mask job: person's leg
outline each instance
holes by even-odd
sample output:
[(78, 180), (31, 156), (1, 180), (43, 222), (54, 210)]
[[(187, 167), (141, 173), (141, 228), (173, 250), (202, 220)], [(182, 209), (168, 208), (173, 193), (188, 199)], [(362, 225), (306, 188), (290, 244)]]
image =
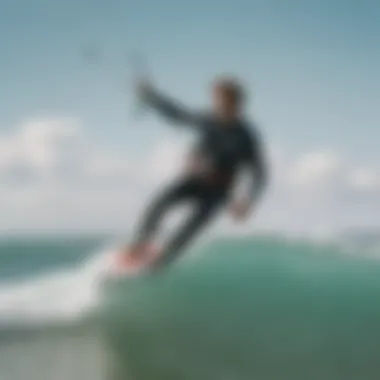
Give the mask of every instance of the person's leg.
[(153, 239), (158, 229), (160, 223), (168, 210), (180, 201), (185, 200), (190, 195), (191, 189), (191, 184), (187, 181), (181, 181), (166, 189), (158, 197), (154, 199), (148, 207), (144, 215), (132, 242), (132, 247), (136, 248), (148, 242)]
[(161, 252), (158, 259), (152, 264), (152, 269), (156, 270), (170, 263), (175, 257), (181, 253), (197, 234), (203, 229), (218, 210), (222, 202), (222, 199), (214, 199), (212, 200), (204, 198), (206, 199), (201, 199), (197, 202), (195, 204), (194, 210), (190, 217), (185, 221), (183, 225), (166, 246), (163, 252)]

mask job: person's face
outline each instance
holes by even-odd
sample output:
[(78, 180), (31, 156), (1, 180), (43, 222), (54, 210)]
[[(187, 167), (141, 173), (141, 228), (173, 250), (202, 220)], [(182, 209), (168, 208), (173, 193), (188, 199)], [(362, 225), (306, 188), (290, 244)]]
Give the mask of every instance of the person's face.
[(212, 94), (212, 99), (214, 112), (219, 116), (224, 119), (232, 119), (236, 117), (239, 111), (239, 108), (232, 94), (226, 89), (217, 85), (213, 87)]

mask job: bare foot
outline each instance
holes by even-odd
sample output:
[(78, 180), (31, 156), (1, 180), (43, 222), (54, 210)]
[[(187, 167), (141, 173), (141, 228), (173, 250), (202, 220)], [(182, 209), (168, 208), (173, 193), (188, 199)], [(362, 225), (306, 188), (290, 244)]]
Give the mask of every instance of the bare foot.
[(136, 259), (135, 260), (146, 257), (151, 252), (152, 248), (152, 246), (148, 243), (142, 243), (135, 246), (130, 247), (126, 247), (124, 252), (127, 255), (132, 259)]

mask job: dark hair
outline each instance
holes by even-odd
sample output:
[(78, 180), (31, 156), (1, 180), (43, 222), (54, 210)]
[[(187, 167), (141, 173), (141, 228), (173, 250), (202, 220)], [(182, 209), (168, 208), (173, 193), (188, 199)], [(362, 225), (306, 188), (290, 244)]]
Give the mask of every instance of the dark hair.
[(244, 88), (240, 81), (236, 78), (232, 76), (218, 76), (214, 82), (214, 87), (219, 88), (226, 92), (236, 104), (240, 104), (245, 101), (246, 95)]

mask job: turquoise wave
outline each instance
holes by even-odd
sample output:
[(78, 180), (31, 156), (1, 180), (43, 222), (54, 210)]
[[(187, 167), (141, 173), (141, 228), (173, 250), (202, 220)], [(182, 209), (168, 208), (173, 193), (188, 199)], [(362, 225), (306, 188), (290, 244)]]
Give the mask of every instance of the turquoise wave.
[[(64, 242), (57, 243), (57, 256), (49, 259), (47, 247), (44, 251), (31, 244), (28, 262), (32, 274), (45, 273), (50, 266), (62, 269), (14, 286), (0, 287), (0, 320), (13, 310), (22, 325), (0, 326), (0, 377), (9, 380), (68, 378), (75, 380), (169, 380), (173, 379), (220, 380), (337, 380), (380, 379), (380, 305), (380, 260), (363, 255), (350, 255), (334, 244), (322, 245), (270, 237), (264, 238), (226, 239), (195, 248), (161, 275), (108, 280), (99, 286), (96, 277), (104, 257), (101, 251), (89, 256), (92, 245), (77, 243), (68, 245)], [(18, 264), (8, 250), (3, 259)], [(21, 252), (17, 245), (18, 257), (26, 257), (27, 247)], [(27, 272), (24, 261), (20, 271)]]
[(380, 375), (380, 263), (373, 259), (341, 255), (338, 248), (263, 239), (220, 241), (204, 249), (198, 259), (172, 269), (163, 276), (132, 279), (107, 283), (104, 288), (104, 311), (102, 315), (103, 336), (112, 358), (114, 378), (153, 379), (259, 379), (283, 380), (328, 379), (378, 379)]

